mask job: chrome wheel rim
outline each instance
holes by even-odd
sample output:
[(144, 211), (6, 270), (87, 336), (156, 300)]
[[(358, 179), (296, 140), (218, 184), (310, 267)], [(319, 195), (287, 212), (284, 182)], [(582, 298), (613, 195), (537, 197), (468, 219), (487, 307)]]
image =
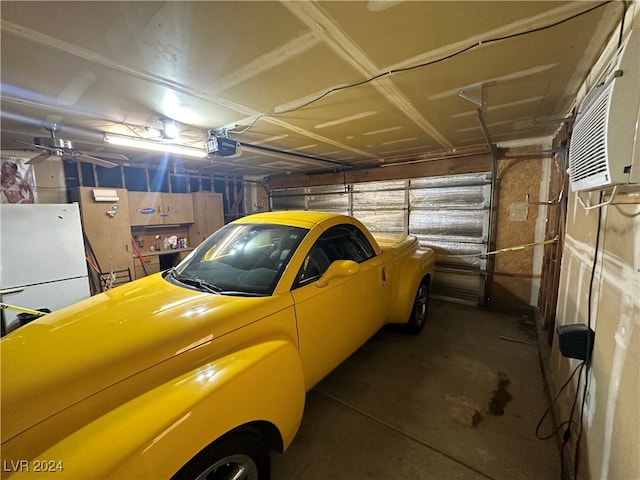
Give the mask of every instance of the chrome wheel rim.
[(259, 476), (257, 466), (253, 459), (247, 455), (241, 454), (236, 454), (225, 457), (209, 467), (196, 478), (196, 480), (258, 480)]

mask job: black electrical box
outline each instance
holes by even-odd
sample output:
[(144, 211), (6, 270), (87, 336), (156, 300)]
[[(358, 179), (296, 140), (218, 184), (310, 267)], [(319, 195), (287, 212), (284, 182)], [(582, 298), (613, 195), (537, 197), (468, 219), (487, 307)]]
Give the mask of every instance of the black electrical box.
[(594, 342), (595, 332), (583, 324), (573, 324), (560, 326), (556, 328), (559, 340), (559, 347), (561, 354), (565, 357), (588, 361), (590, 360)]

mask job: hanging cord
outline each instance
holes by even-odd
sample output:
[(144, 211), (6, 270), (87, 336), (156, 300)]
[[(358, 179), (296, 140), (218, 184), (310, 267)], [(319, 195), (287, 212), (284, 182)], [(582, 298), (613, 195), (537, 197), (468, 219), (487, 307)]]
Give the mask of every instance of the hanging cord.
[[(540, 435), (540, 429), (544, 421), (544, 420), (551, 411), (553, 406), (561, 394), (573, 378), (580, 369), (580, 373), (578, 377), (578, 386), (579, 386), (583, 367), (585, 366), (585, 362), (581, 362), (573, 371), (567, 380), (553, 398), (548, 407), (540, 419), (535, 430), (536, 437), (541, 440), (547, 440), (553, 438), (561, 428), (572, 423), (576, 423), (571, 419), (573, 418), (574, 408), (576, 404), (577, 395), (575, 396), (569, 419), (560, 424), (550, 433), (546, 435)], [(576, 392), (580, 389), (577, 387)]]
[(274, 117), (283, 115), (303, 109), (334, 93), (367, 84), (384, 77), (390, 77), (393, 75), (427, 67), (453, 58), (480, 47), (546, 30), (571, 21), (614, 2), (610, 0), (605, 1), (575, 14), (569, 16), (538, 27), (482, 40), (476, 42), (463, 47), (452, 53), (436, 59), (408, 66), (385, 71), (356, 82), (334, 87), (327, 90), (313, 98), (299, 105), (284, 110), (261, 113), (246, 127), (239, 131), (229, 130), (229, 133), (238, 134), (244, 133), (255, 126), (258, 121), (265, 117)]
[[(561, 471), (561, 478), (565, 478), (564, 452), (565, 448), (568, 444), (571, 437), (571, 425), (578, 425), (573, 421), (578, 395), (580, 388), (582, 373), (585, 366), (585, 362), (581, 362), (573, 371), (567, 380), (562, 386), (552, 400), (549, 406), (540, 419), (536, 427), (535, 433), (537, 438), (541, 440), (547, 440), (555, 437), (560, 430), (566, 425), (566, 428), (563, 434), (562, 445), (560, 451)], [(540, 428), (544, 420), (551, 410), (556, 401), (578, 371), (579, 371), (578, 378), (570, 414), (567, 420), (561, 423), (550, 433), (546, 435), (540, 435)]]

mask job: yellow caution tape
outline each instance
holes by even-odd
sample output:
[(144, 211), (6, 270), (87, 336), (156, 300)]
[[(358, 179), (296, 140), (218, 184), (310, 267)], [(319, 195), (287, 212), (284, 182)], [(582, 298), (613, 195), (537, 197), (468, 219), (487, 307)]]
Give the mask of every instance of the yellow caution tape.
[(44, 312), (40, 311), (12, 305), (4, 303), (0, 303), (0, 309), (8, 309), (30, 314), (39, 316), (43, 316), (47, 314), (49, 312)]
[(437, 254), (437, 256), (442, 257), (482, 257), (488, 255), (494, 255), (500, 253), (512, 251), (516, 251), (523, 250), (530, 247), (540, 245), (544, 245), (556, 242), (559, 240), (559, 236), (557, 234), (554, 238), (540, 242), (531, 243), (515, 246), (502, 248), (500, 249), (484, 253), (472, 254), (464, 254), (460, 255), (452, 254)]
[(557, 234), (553, 239), (547, 240), (540, 242), (530, 243), (512, 247), (508, 247), (489, 252), (482, 254), (478, 255), (491, 255), (504, 252), (510, 251), (514, 251), (523, 250), (532, 246), (543, 245), (549, 244), (558, 241), (559, 237)]

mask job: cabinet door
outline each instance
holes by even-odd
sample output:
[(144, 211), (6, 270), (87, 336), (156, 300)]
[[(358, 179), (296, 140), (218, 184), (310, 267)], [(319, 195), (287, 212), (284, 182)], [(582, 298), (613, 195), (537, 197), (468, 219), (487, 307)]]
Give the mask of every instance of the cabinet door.
[(224, 225), (224, 216), (222, 195), (214, 192), (198, 192), (193, 194), (194, 222), (188, 229), (190, 246), (195, 247)]
[(194, 212), (192, 194), (168, 193), (163, 193), (162, 197), (164, 220), (164, 224), (185, 224), (194, 222)]
[(145, 264), (147, 274), (145, 272), (145, 268), (141, 264), (137, 256), (134, 261), (135, 265), (135, 269), (134, 274), (136, 279), (144, 277), (160, 271), (160, 264), (158, 255), (146, 256), (142, 257)]
[(79, 202), (83, 228), (97, 258), (101, 272), (108, 272), (128, 268), (133, 272), (133, 248), (131, 242), (131, 232), (127, 191), (123, 189), (115, 189), (119, 198), (117, 211), (112, 203), (94, 202), (92, 195), (93, 187), (79, 187), (73, 194)]
[(163, 208), (162, 195), (156, 192), (128, 192), (129, 208), (129, 213), (130, 221), (132, 226), (159, 225), (164, 224), (164, 217), (165, 213)]

